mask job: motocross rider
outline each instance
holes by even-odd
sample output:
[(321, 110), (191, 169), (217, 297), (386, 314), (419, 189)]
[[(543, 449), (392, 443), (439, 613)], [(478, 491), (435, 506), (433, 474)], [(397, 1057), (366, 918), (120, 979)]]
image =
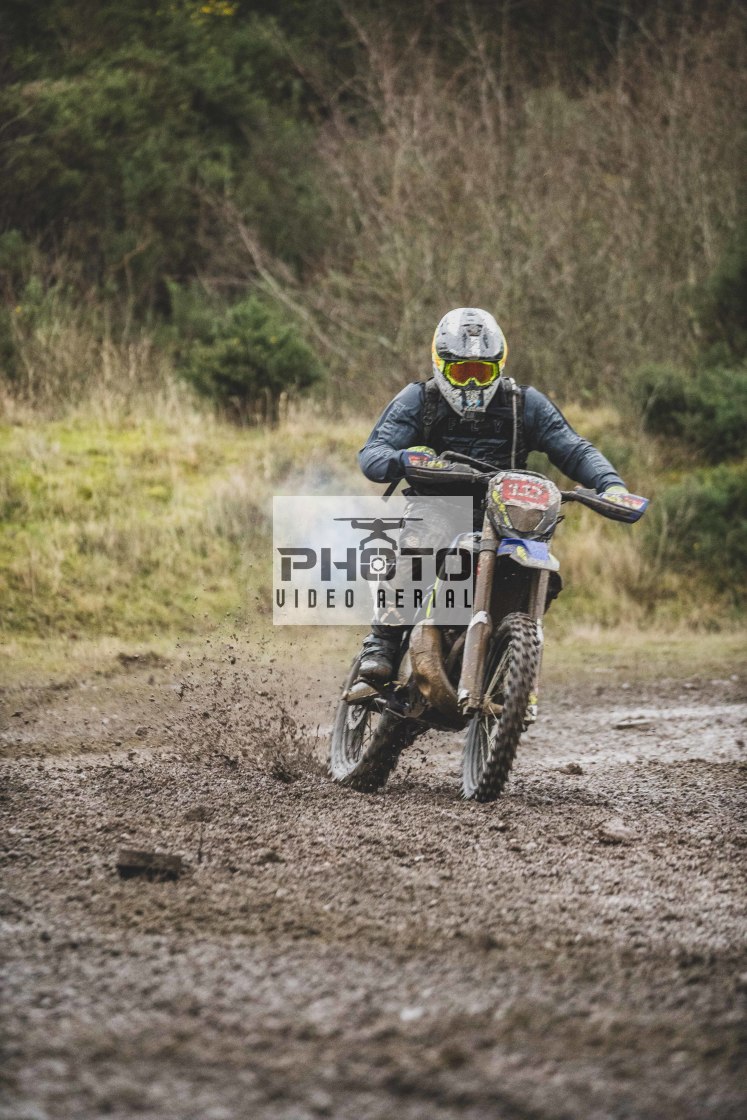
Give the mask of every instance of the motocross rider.
[[(404, 477), (412, 484), (411, 494), (422, 493), (423, 465), (450, 450), (489, 462), (499, 469), (525, 469), (529, 451), (543, 451), (557, 468), (579, 484), (607, 497), (628, 492), (623, 481), (603, 454), (573, 430), (559, 409), (542, 392), (503, 375), (508, 349), (502, 330), (490, 312), (476, 308), (458, 308), (446, 313), (435, 330), (432, 346), (432, 379), (406, 385), (384, 410), (359, 455), (360, 468), (370, 481), (393, 484)], [(362, 648), (358, 675), (372, 684), (381, 685), (391, 680), (405, 626), (376, 617)]]

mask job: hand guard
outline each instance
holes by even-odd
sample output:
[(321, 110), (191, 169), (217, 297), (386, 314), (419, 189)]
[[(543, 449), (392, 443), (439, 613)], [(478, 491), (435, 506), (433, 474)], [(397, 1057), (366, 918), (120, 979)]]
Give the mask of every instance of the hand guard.
[(420, 493), (469, 492), (477, 483), (484, 482), (482, 473), (465, 464), (450, 462), (435, 456), (435, 451), (429, 455), (420, 449), (408, 449), (400, 454), (407, 481)]
[(634, 523), (642, 517), (649, 504), (649, 500), (641, 496), (632, 494), (625, 489), (621, 491), (618, 486), (609, 488), (602, 494), (579, 486), (572, 493), (575, 497), (569, 500), (576, 500), (600, 514), (610, 519), (627, 523)]

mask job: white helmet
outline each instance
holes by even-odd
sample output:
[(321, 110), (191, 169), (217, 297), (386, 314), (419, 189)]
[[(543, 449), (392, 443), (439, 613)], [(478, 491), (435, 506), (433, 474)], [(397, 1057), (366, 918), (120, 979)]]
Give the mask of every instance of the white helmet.
[(460, 415), (484, 412), (496, 391), (508, 351), (506, 340), (501, 329), (491, 314), (479, 308), (457, 308), (446, 314), (438, 324), (433, 338), (432, 355), (434, 377), (439, 389), (452, 408)]

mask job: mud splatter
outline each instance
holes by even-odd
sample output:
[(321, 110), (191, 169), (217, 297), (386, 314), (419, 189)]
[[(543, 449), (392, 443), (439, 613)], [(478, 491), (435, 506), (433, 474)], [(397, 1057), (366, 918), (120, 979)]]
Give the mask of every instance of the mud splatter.
[[(744, 1114), (744, 865), (747, 846), (742, 809), (746, 707), (735, 683), (683, 691), (682, 683), (602, 696), (547, 690), (543, 714), (522, 745), (507, 793), (495, 806), (463, 803), (458, 795), (459, 736), (430, 735), (408, 751), (385, 792), (368, 797), (337, 788), (325, 777), (319, 727), (330, 723), (340, 666), (282, 665), (249, 656), (238, 641), (223, 643), (180, 665), (122, 666), (108, 677), (9, 698), (2, 796), (4, 1054), (0, 1117), (46, 1120), (143, 1117), (147, 1120), (302, 1120), (321, 1116), (359, 1120), (482, 1120), (486, 1117), (734, 1119)], [(173, 883), (120, 878), (115, 866), (120, 849), (162, 850), (182, 857), (182, 874)]]

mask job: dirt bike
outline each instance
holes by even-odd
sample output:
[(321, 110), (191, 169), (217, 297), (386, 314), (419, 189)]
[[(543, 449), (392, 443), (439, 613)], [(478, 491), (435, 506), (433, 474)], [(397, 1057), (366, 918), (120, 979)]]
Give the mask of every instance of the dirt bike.
[(474, 486), (484, 487), (482, 531), (464, 535), (460, 542), (477, 556), (470, 623), (466, 628), (437, 625), (425, 618), (415, 623), (403, 641), (391, 684), (378, 688), (358, 677), (360, 655), (353, 660), (336, 712), (330, 743), (330, 773), (336, 781), (362, 792), (374, 792), (385, 784), (403, 749), (427, 729), (467, 730), (462, 763), (462, 793), (465, 798), (488, 802), (498, 797), (506, 784), (522, 733), (536, 720), (545, 612), (562, 587), (558, 560), (550, 553), (549, 544), (560, 520), (562, 503), (579, 503), (608, 518), (632, 524), (641, 518), (649, 500), (626, 492), (607, 499), (583, 488), (564, 492), (543, 475), (523, 470), (498, 470), (490, 464), (455, 452), (446, 452), (432, 465), (443, 471), (458, 470)]

